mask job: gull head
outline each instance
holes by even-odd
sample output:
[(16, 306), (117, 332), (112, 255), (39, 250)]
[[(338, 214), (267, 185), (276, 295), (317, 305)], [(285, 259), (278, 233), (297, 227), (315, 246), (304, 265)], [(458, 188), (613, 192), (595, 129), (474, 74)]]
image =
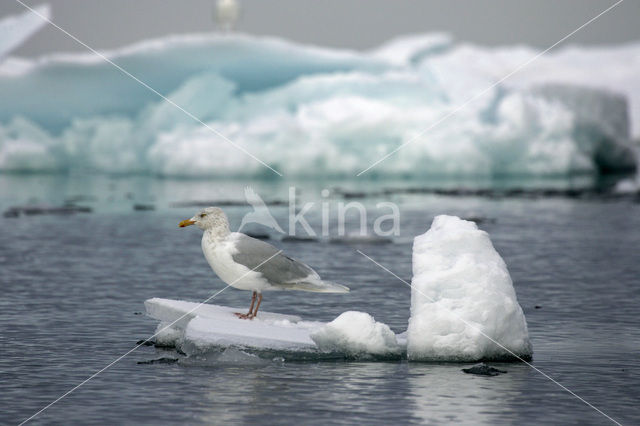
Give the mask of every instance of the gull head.
[(226, 215), (223, 210), (217, 207), (208, 207), (195, 214), (192, 218), (184, 220), (179, 223), (179, 227), (184, 227), (194, 225), (205, 231), (210, 230), (220, 234), (229, 233), (229, 223)]

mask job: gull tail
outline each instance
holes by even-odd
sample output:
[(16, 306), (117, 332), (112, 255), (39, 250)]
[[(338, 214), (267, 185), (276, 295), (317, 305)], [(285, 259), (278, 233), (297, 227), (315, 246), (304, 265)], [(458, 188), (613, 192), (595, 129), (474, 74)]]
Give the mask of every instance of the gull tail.
[(306, 281), (300, 282), (290, 283), (287, 287), (287, 289), (306, 291), (312, 292), (329, 293), (347, 293), (351, 290), (349, 288), (343, 285), (331, 282), (323, 281)]

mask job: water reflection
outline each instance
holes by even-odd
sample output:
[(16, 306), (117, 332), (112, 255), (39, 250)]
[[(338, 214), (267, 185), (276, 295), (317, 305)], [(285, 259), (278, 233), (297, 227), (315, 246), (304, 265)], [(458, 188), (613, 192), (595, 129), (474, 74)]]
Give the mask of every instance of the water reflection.
[(284, 418), (289, 422), (299, 421), (307, 423), (334, 421), (348, 414), (350, 420), (373, 422), (408, 422), (413, 421), (409, 403), (407, 383), (405, 378), (407, 363), (286, 363), (272, 362), (268, 366), (230, 367), (217, 369), (214, 378), (208, 382), (206, 397), (207, 412), (202, 415), (201, 420), (208, 423), (236, 422), (247, 422), (277, 423)]
[(514, 364), (500, 364), (500, 369), (507, 370), (507, 374), (491, 377), (466, 374), (461, 371), (462, 366), (458, 364), (439, 364), (435, 365), (425, 364), (408, 364), (408, 378), (413, 414), (424, 423), (462, 422), (483, 423), (490, 424), (511, 419), (516, 416), (515, 408), (509, 403), (509, 398), (517, 398), (520, 394), (521, 374), (527, 374), (521, 367)]

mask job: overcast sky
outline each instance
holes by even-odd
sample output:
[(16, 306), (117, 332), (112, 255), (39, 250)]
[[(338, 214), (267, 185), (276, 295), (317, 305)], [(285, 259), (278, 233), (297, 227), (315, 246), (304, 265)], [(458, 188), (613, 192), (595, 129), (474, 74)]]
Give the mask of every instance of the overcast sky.
[[(524, 43), (543, 48), (554, 43), (611, 5), (616, 0), (315, 0), (240, 0), (242, 12), (237, 31), (278, 36), (302, 42), (335, 47), (369, 48), (398, 35), (439, 31), (449, 32), (457, 39), (491, 45)], [(215, 0), (49, 0), (53, 14), (53, 21), (94, 48), (115, 48), (136, 41), (174, 33), (202, 32), (215, 30), (212, 14)], [(572, 37), (569, 42), (580, 44), (610, 44), (640, 40), (640, 0), (626, 0)], [(51, 26), (47, 26), (13, 54), (31, 56), (52, 51), (76, 51), (85, 49)], [(24, 7), (13, 0), (1, 0), (0, 16), (24, 11)], [(38, 5), (44, 1), (23, 0), (30, 5)]]

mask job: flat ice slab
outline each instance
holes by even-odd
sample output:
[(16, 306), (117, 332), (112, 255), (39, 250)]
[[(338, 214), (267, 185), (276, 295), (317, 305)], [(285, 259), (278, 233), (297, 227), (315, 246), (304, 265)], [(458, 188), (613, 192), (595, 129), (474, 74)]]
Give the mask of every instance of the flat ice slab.
[(258, 352), (296, 354), (314, 358), (330, 357), (365, 358), (398, 358), (403, 357), (407, 339), (398, 338), (386, 324), (378, 322), (369, 314), (355, 311), (347, 311), (329, 323), (314, 321), (303, 321), (301, 317), (261, 311), (253, 320), (240, 319), (233, 314), (240, 310), (231, 307), (157, 298), (145, 301), (147, 314), (160, 322), (153, 338), (158, 344), (177, 347), (189, 355), (232, 347)]
[(215, 347), (226, 347), (233, 346), (257, 349), (266, 349), (300, 351), (317, 350), (316, 345), (310, 337), (310, 333), (324, 324), (319, 322), (301, 321), (300, 317), (267, 312), (259, 312), (258, 316), (252, 320), (239, 319), (233, 314), (241, 309), (222, 306), (157, 298), (151, 298), (144, 303), (148, 315), (160, 321), (155, 339), (158, 343), (180, 347), (188, 353), (200, 351)]

